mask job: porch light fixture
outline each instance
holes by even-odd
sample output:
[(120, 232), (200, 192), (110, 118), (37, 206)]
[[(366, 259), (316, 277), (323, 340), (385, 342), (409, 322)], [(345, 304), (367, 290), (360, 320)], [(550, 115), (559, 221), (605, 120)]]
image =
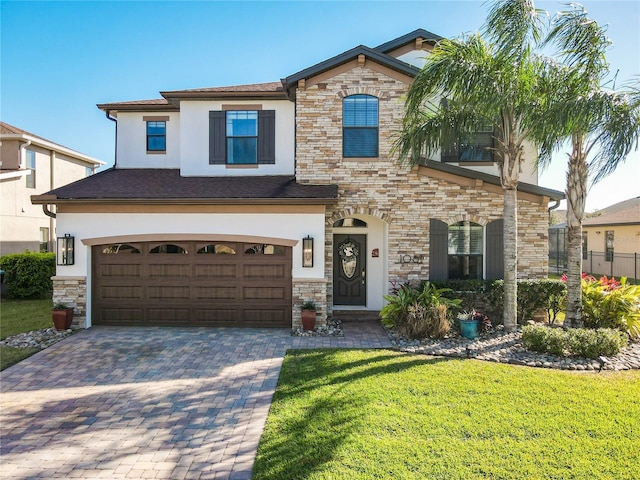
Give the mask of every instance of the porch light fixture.
[(308, 235), (302, 239), (302, 267), (313, 267), (313, 249), (314, 251), (313, 242), (314, 242), (313, 238)]
[(74, 237), (69, 234), (65, 234), (64, 237), (57, 237), (57, 265), (74, 265)]

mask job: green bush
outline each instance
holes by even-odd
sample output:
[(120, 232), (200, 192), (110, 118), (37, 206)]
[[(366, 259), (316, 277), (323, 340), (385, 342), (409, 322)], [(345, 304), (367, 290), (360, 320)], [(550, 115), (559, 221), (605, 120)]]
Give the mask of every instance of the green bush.
[(583, 319), (585, 327), (592, 328), (616, 328), (627, 332), (631, 337), (636, 338), (640, 336), (640, 285), (631, 285), (624, 276), (619, 282), (612, 278), (603, 277), (599, 279), (585, 275), (582, 280), (582, 297)]
[(588, 358), (596, 358), (601, 355), (609, 356), (617, 354), (623, 347), (627, 345), (627, 336), (621, 331), (614, 329), (600, 329), (596, 330), (590, 329), (569, 329), (568, 336), (569, 348), (573, 355)]
[[(478, 308), (500, 324), (503, 315), (504, 295), (504, 280), (450, 280), (445, 281), (432, 282), (439, 288), (449, 289), (451, 292), (444, 294), (450, 298), (460, 298), (462, 310), (470, 311)], [(519, 324), (526, 324), (539, 311), (548, 311), (553, 320), (563, 307), (566, 294), (566, 284), (560, 280), (540, 279), (534, 280), (518, 280), (517, 312)]]
[(55, 275), (56, 267), (54, 253), (42, 253), (26, 252), (19, 254), (12, 254), (4, 256), (0, 259), (0, 268), (5, 271), (5, 282), (7, 290), (7, 295), (11, 298), (35, 298), (42, 297), (52, 290), (52, 284), (51, 277)]
[(429, 282), (423, 282), (418, 290), (407, 284), (400, 286), (394, 294), (383, 296), (388, 303), (380, 311), (381, 322), (389, 327), (394, 327), (401, 333), (409, 338), (442, 337), (450, 330), (447, 308), (458, 308), (461, 302), (456, 299), (450, 299), (444, 296), (450, 290), (442, 288), (438, 288)]
[(551, 328), (541, 325), (526, 325), (522, 331), (522, 337), (523, 345), (529, 350), (561, 356), (568, 355), (594, 359), (602, 355), (609, 356), (616, 355), (621, 349), (627, 345), (627, 336), (618, 330), (612, 329), (570, 329), (566, 331), (559, 328)]
[(549, 353), (560, 356), (565, 355), (566, 339), (566, 332), (558, 328), (551, 328), (541, 325), (528, 325), (523, 327), (522, 334), (522, 342), (526, 349), (544, 353)]

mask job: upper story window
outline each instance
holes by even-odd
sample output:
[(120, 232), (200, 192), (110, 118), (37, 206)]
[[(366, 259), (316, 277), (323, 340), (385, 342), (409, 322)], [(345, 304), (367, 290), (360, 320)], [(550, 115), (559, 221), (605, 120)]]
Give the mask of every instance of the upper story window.
[(490, 162), (494, 162), (494, 130), (492, 125), (485, 125), (467, 138), (462, 139), (448, 146), (443, 149), (442, 160), (445, 162), (455, 162), (468, 163), (478, 162), (483, 163)]
[(147, 152), (166, 152), (166, 121), (147, 120), (146, 123), (146, 134)]
[(343, 157), (378, 157), (378, 98), (369, 95), (357, 94), (343, 98)]
[(26, 177), (26, 188), (36, 188), (36, 166), (35, 151), (26, 149), (26, 168), (31, 172)]
[(233, 166), (244, 165), (275, 164), (275, 110), (261, 110), (261, 105), (244, 106), (247, 109), (242, 109), (242, 105), (223, 105), (223, 111), (209, 111), (210, 122), (209, 127), (209, 163)]
[(258, 111), (226, 111), (226, 126), (227, 164), (257, 164), (258, 126)]

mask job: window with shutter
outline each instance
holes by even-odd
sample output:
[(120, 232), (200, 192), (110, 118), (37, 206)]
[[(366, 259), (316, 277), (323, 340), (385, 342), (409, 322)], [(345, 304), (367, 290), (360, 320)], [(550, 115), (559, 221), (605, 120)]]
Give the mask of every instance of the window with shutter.
[(209, 111), (209, 164), (241, 165), (262, 164), (275, 164), (275, 110), (225, 110), (227, 111)]
[(448, 267), (449, 279), (483, 279), (483, 227), (473, 222), (465, 221), (461, 221), (448, 227)]

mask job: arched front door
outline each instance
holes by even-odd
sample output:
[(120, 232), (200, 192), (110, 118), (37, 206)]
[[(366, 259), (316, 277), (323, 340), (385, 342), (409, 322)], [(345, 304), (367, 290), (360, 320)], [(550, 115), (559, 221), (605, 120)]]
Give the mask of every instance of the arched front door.
[(334, 242), (333, 282), (334, 286), (334, 305), (366, 306), (367, 301), (366, 294), (367, 290), (366, 269), (367, 236), (363, 234), (334, 234), (333, 238)]

